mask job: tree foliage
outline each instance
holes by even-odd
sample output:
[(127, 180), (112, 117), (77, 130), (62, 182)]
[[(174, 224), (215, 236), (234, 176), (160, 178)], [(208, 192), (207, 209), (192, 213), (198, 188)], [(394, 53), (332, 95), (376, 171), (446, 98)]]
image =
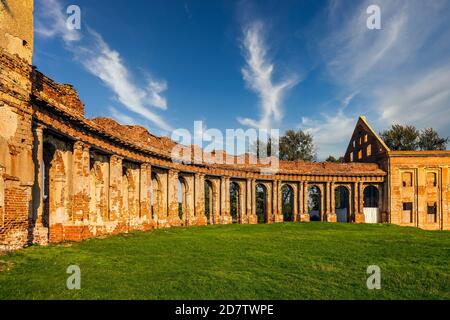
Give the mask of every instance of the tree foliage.
[(301, 130), (296, 131), (294, 130), (288, 130), (280, 139), (279, 151), (280, 155), (280, 160), (285, 160), (294, 161), (298, 160), (311, 161), (315, 161), (317, 157), (316, 153), (316, 149), (313, 141), (313, 137), (310, 133), (304, 132)]
[(335, 157), (331, 155), (324, 161), (334, 163), (343, 163), (344, 161), (344, 157), (335, 158)]
[(399, 124), (394, 124), (391, 128), (385, 131), (380, 134), (381, 137), (391, 150), (417, 150), (418, 146), (418, 141), (420, 134), (419, 130), (418, 130), (413, 126), (408, 125), (404, 126)]
[(418, 145), (421, 150), (445, 150), (448, 142), (449, 138), (444, 138), (440, 137), (438, 133), (432, 128), (427, 128), (423, 130), (422, 130), (421, 134), (419, 138)]
[(392, 150), (445, 150), (448, 142), (448, 138), (443, 138), (432, 128), (428, 128), (420, 131), (415, 127), (411, 125), (406, 125), (394, 124), (391, 128), (379, 134), (381, 137), (389, 147)]

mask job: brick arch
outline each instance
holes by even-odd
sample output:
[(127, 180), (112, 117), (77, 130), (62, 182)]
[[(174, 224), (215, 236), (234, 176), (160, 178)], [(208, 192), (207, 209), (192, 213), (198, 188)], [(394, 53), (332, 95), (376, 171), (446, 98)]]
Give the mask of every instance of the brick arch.
[(162, 213), (163, 202), (162, 191), (162, 185), (161, 178), (158, 173), (152, 172), (151, 175), (151, 188), (152, 186), (151, 195), (151, 202), (152, 219), (157, 222)]
[(178, 190), (178, 194), (181, 198), (182, 199), (178, 199), (179, 205), (181, 205), (179, 210), (179, 218), (185, 226), (188, 222), (189, 218), (189, 199), (190, 187), (186, 177), (182, 176), (178, 176), (178, 188), (181, 187), (181, 190)]
[(324, 207), (323, 202), (323, 198), (324, 190), (323, 185), (314, 183), (308, 186), (308, 212), (310, 216), (310, 221), (322, 221), (323, 217), (323, 211)]
[(333, 208), (335, 211), (337, 216), (336, 219), (337, 222), (352, 222), (354, 218), (353, 218), (351, 213), (352, 211), (351, 190), (351, 186), (344, 184), (338, 184), (333, 187), (332, 193), (333, 198), (334, 196), (333, 203)]
[[(242, 184), (237, 181), (231, 181), (230, 184), (230, 195), (229, 193), (230, 201), (230, 213), (232, 218), (232, 222), (235, 223), (241, 223), (242, 221), (244, 212), (243, 211), (244, 204), (243, 197), (243, 193), (245, 189), (243, 188)], [(233, 191), (235, 193), (235, 197), (234, 202), (231, 196)], [(234, 208), (235, 210), (232, 209)]]
[(209, 223), (212, 224), (216, 224), (219, 222), (220, 210), (220, 198), (219, 185), (220, 181), (217, 179), (209, 177), (208, 177), (206, 178), (205, 179), (205, 183), (210, 193), (209, 208)]
[(261, 222), (269, 223), (271, 220), (271, 205), (270, 196), (271, 188), (269, 183), (265, 182), (257, 182), (255, 188), (256, 186), (257, 191), (255, 192), (262, 192), (263, 194), (263, 198), (261, 199), (257, 197), (257, 207), (259, 203), (260, 208), (256, 210), (256, 214), (258, 217), (258, 223), (263, 223)]
[(283, 221), (290, 221), (292, 222), (296, 220), (296, 210), (295, 208), (297, 199), (296, 195), (297, 187), (295, 184), (285, 182), (281, 186), (281, 204), (282, 208), (281, 208), (283, 216)]
[(366, 207), (378, 208), (379, 207), (380, 199), (380, 190), (378, 185), (373, 184), (369, 184), (369, 185), (364, 186), (363, 195), (363, 206)]

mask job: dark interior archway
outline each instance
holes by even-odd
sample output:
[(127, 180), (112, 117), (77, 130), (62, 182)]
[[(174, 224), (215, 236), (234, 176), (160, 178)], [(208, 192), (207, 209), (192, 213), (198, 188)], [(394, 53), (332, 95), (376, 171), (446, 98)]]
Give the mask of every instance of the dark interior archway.
[(350, 222), (350, 206), (349, 191), (347, 187), (343, 186), (338, 186), (335, 190), (335, 210), (336, 214), (337, 222)]
[(308, 188), (308, 210), (310, 217), (310, 221), (321, 221), (321, 192), (319, 187), (317, 186), (312, 186)]
[(239, 223), (240, 221), (241, 216), (240, 211), (241, 213), (240, 198), (240, 188), (237, 182), (231, 182), (230, 185), (230, 211), (233, 223)]
[(378, 189), (374, 186), (367, 186), (364, 190), (364, 207), (367, 208), (378, 208), (379, 204), (379, 193)]
[(282, 188), (282, 209), (283, 217), (284, 221), (291, 222), (295, 221), (294, 216), (294, 192), (293, 188), (289, 185), (283, 185)]
[(51, 143), (44, 142), (43, 153), (42, 173), (42, 177), (43, 181), (42, 182), (43, 190), (42, 195), (43, 199), (43, 212), (42, 223), (44, 227), (49, 227), (50, 221), (49, 222), (50, 212), (50, 197), (51, 197), (50, 193), (52, 181), (50, 175), (51, 163), (55, 155), (56, 149)]
[(205, 192), (204, 190), (205, 195), (204, 199), (205, 203), (205, 214), (207, 221), (208, 224), (214, 224), (214, 204), (215, 198), (214, 200), (213, 186), (212, 182), (208, 180), (205, 180), (205, 186), (204, 184)]
[(267, 223), (267, 191), (266, 187), (262, 184), (257, 184), (256, 187), (256, 212), (258, 219), (258, 223)]

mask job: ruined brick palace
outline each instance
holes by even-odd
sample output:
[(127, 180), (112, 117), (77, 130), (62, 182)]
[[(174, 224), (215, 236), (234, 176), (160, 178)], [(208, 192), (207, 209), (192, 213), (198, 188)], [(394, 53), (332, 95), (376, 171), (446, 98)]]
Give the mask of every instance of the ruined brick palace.
[[(238, 223), (281, 222), (288, 216), (291, 221), (317, 220), (330, 222), (389, 223), (435, 230), (450, 229), (450, 178), (449, 173), (450, 151), (391, 151), (371, 128), (363, 116), (359, 119), (345, 155), (346, 164), (325, 163), (281, 162), (277, 174), (263, 174), (258, 165), (243, 164), (229, 165), (185, 164), (172, 161), (171, 151), (175, 143), (167, 138), (155, 136), (140, 126), (125, 126), (106, 118), (87, 119), (84, 115), (84, 106), (72, 86), (56, 83), (32, 67), (33, 45), (33, 0), (9, 1), (8, 9), (0, 8), (0, 250), (16, 249), (33, 243), (46, 244), (50, 242), (77, 241), (101, 235), (163, 227)], [(288, 188), (293, 200), (290, 216), (282, 213), (282, 190)], [(264, 210), (257, 212), (257, 189), (263, 192)], [(237, 190), (235, 207), (230, 204), (230, 186)], [(313, 209), (308, 203), (311, 196), (317, 197), (318, 203)], [(179, 207), (179, 187), (182, 200)]]

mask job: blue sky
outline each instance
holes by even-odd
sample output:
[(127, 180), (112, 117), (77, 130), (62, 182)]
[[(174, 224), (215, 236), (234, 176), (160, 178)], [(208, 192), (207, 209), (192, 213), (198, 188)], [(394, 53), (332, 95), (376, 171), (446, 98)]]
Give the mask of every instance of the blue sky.
[[(155, 134), (170, 135), (173, 129), (184, 128), (192, 131), (195, 120), (202, 120), (207, 128), (228, 129), (255, 127), (259, 128), (300, 129), (311, 132), (314, 136), (320, 160), (330, 155), (343, 155), (358, 115), (365, 115), (378, 132), (395, 122), (413, 124), (420, 128), (432, 126), (443, 135), (450, 135), (450, 1), (391, 0), (381, 1), (224, 1), (171, 0), (167, 1), (35, 0), (36, 34), (34, 64), (43, 72), (57, 81), (74, 84), (85, 104), (87, 117), (109, 116), (125, 124), (142, 124)], [(71, 3), (81, 7), (82, 28), (78, 31), (70, 31), (65, 27), (66, 9)], [(381, 9), (382, 30), (370, 30), (366, 27), (367, 7), (376, 3)]]

